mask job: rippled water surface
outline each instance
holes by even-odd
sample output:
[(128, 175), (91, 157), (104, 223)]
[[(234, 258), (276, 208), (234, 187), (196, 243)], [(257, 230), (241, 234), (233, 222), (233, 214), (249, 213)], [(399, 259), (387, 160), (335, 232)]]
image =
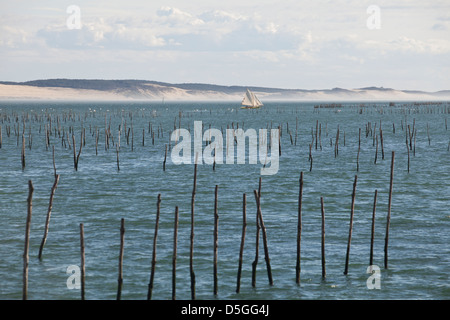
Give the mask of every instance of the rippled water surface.
[[(448, 271), (450, 264), (449, 234), (450, 216), (450, 131), (446, 128), (450, 104), (396, 103), (345, 103), (318, 108), (312, 103), (268, 103), (260, 110), (243, 110), (233, 103), (197, 103), (1, 102), (0, 107), (1, 144), (0, 153), (0, 299), (22, 299), (23, 256), (27, 210), (28, 180), (34, 185), (29, 256), (28, 299), (80, 299), (80, 289), (68, 289), (68, 266), (80, 266), (80, 222), (84, 227), (85, 255), (85, 299), (115, 299), (117, 294), (120, 244), (120, 221), (125, 218), (122, 299), (146, 299), (150, 276), (156, 218), (157, 198), (161, 193), (161, 207), (156, 249), (156, 265), (152, 299), (172, 299), (172, 268), (175, 206), (179, 207), (176, 277), (176, 299), (191, 299), (189, 260), (194, 164), (173, 164), (170, 153), (177, 141), (169, 141), (175, 127), (193, 130), (195, 121), (202, 121), (204, 131), (213, 128), (224, 131), (224, 156), (226, 151), (226, 128), (281, 129), (281, 151), (278, 174), (260, 176), (261, 160), (254, 164), (222, 164), (198, 166), (195, 202), (194, 267), (197, 299), (450, 299)], [(261, 211), (266, 229), (273, 285), (269, 285), (261, 233), (255, 288), (251, 282), (256, 240), (256, 204), (254, 194), (261, 177)], [(374, 264), (380, 267), (379, 288), (368, 289), (368, 274), (374, 195), (376, 189), (378, 193), (376, 207), (374, 241)], [(296, 268), (299, 179), (301, 171), (304, 175), (302, 210), (301, 263), (300, 285), (295, 282)], [(53, 146), (56, 170), (60, 178), (54, 198), (48, 236), (42, 259), (38, 259), (39, 247), (43, 236), (51, 189), (54, 181)], [(395, 157), (388, 253), (388, 268), (383, 267), (392, 155), (394, 150)], [(218, 185), (218, 259), (217, 266), (218, 294), (214, 296), (214, 189)], [(247, 198), (246, 213), (247, 221), (240, 290), (236, 293), (237, 274), (243, 222), (243, 194)], [(353, 227), (347, 276), (343, 274), (347, 251), (353, 185), (357, 174)], [(322, 278), (321, 241), (321, 196), (324, 200), (326, 279)], [(85, 138), (76, 172), (72, 144), (72, 133), (75, 137), (77, 154), (83, 129)], [(25, 139), (25, 169), (21, 164), (22, 140)], [(117, 167), (117, 148), (120, 128), (119, 171)], [(165, 172), (163, 166), (166, 144), (168, 148)], [(111, 133), (108, 148), (105, 133), (109, 128)], [(359, 158), (358, 153), (359, 128), (361, 132)], [(335, 143), (339, 129), (338, 149)]]

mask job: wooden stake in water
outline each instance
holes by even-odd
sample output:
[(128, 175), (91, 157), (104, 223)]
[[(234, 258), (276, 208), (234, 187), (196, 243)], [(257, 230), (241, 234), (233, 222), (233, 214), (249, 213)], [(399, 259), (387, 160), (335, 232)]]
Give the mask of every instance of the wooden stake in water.
[(267, 237), (266, 230), (263, 219), (261, 209), (260, 199), (260, 195), (255, 189), (254, 191), (255, 199), (257, 203), (257, 214), (259, 218), (259, 221), (262, 232), (263, 238), (264, 249), (266, 266), (268, 274), (268, 280), (270, 285), (273, 285), (272, 273), (271, 270), (270, 260), (267, 242)]
[(297, 249), (296, 270), (296, 283), (299, 284), (300, 282), (300, 273), (301, 269), (300, 265), (301, 249), (301, 243), (302, 221), (302, 205), (303, 183), (303, 171), (302, 173), (301, 171), (299, 184), (300, 184), (299, 192), (298, 205), (298, 213), (297, 234)]
[(351, 211), (349, 231), (348, 243), (347, 247), (346, 260), (344, 274), (347, 275), (348, 271), (348, 266), (349, 260), (350, 248), (352, 235), (352, 231), (354, 212), (355, 197), (356, 191), (357, 179), (357, 175), (355, 175), (355, 177), (353, 187), (352, 198)]
[[(260, 231), (261, 227), (259, 217), (258, 210), (257, 208), (256, 221), (256, 231), (255, 252), (255, 258), (252, 264), (252, 287), (256, 287), (256, 270), (259, 258), (259, 247)], [(262, 180), (260, 177), (259, 184), (259, 189), (257, 197), (259, 197), (261, 193), (261, 184)]]
[(178, 209), (178, 205), (175, 209), (175, 213), (174, 232), (173, 253), (172, 262), (172, 300), (176, 300), (176, 269), (177, 249), (177, 243), (178, 223), (179, 216)]
[(123, 283), (123, 263), (124, 245), (124, 241), (125, 225), (124, 227), (125, 222), (124, 218), (121, 219), (120, 236), (120, 243), (119, 262), (118, 283), (117, 300), (121, 300), (121, 294)]
[(29, 243), (31, 223), (32, 211), (32, 200), (34, 189), (33, 184), (31, 180), (29, 180), (28, 185), (29, 191), (27, 201), (27, 217), (26, 221), (25, 240), (23, 259), (23, 294), (22, 296), (23, 300), (27, 300), (28, 296), (28, 276), (29, 254)]
[(195, 301), (195, 275), (193, 267), (193, 261), (194, 239), (194, 213), (196, 189), (197, 171), (197, 163), (198, 157), (196, 154), (196, 157), (194, 167), (194, 179), (192, 195), (191, 202), (191, 224), (190, 245), (190, 266), (191, 288), (191, 299)]
[(80, 245), (81, 265), (81, 280), (81, 300), (85, 300), (85, 253), (84, 234), (84, 226), (82, 222), (80, 225)]
[(377, 190), (375, 190), (374, 200), (373, 207), (372, 223), (371, 236), (370, 254), (369, 265), (373, 265), (373, 256), (374, 240), (375, 222), (376, 203), (377, 201)]
[(214, 213), (214, 263), (213, 261), (214, 267), (213, 265), (214, 273), (214, 295), (217, 295), (218, 289), (217, 265), (218, 255), (218, 223), (219, 219), (218, 210), (218, 185), (216, 185), (215, 188), (215, 192)]
[(321, 240), (321, 254), (322, 260), (321, 258), (322, 264), (322, 278), (326, 278), (326, 271), (325, 252), (325, 217), (324, 206), (323, 197), (321, 197), (321, 213), (322, 217)]
[(357, 172), (359, 172), (359, 156), (360, 152), (361, 140), (361, 128), (359, 128), (359, 134), (358, 145), (357, 160)]
[(391, 214), (392, 194), (393, 189), (393, 185), (394, 165), (395, 153), (393, 150), (392, 152), (391, 168), (390, 181), (389, 195), (388, 206), (388, 210), (386, 228), (385, 244), (384, 249), (385, 256), (384, 257), (384, 266), (386, 270), (388, 267), (388, 247), (389, 233)]
[(51, 214), (53, 203), (54, 194), (58, 184), (60, 175), (55, 175), (55, 180), (52, 188), (51, 191), (47, 215), (43, 239), (42, 239), (39, 251), (38, 258), (41, 259), (42, 255), (43, 248), (46, 242), (47, 237), (48, 233), (49, 225)]
[(22, 170), (26, 169), (25, 168), (25, 138), (23, 133), (22, 135), (22, 151), (21, 156)]
[(157, 209), (155, 227), (153, 243), (153, 251), (152, 256), (151, 271), (150, 280), (148, 288), (148, 292), (147, 299), (151, 300), (154, 278), (156, 262), (156, 249), (158, 230), (159, 226), (160, 208), (161, 198), (161, 194), (158, 194), (157, 203)]
[(167, 152), (167, 143), (165, 146), (165, 154), (163, 164), (163, 171), (165, 171), (166, 162)]
[(55, 148), (53, 144), (52, 149), (52, 155), (53, 161), (54, 175), (56, 179), (57, 173), (56, 175), (56, 170), (55, 155)]
[(243, 197), (243, 223), (241, 241), (239, 258), (239, 262), (237, 278), (237, 284), (236, 293), (239, 293), (240, 289), (240, 282), (242, 269), (243, 257), (243, 253), (245, 240), (246, 226), (247, 226), (246, 219), (246, 195), (244, 192)]
[(117, 170), (120, 171), (119, 158), (119, 146), (120, 145), (116, 144), (116, 156), (117, 166)]

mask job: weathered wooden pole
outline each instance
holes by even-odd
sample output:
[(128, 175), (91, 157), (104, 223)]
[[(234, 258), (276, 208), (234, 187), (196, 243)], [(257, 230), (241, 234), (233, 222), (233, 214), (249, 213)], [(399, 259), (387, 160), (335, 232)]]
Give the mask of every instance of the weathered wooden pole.
[(370, 254), (369, 265), (373, 265), (373, 255), (374, 241), (375, 223), (376, 204), (377, 200), (377, 190), (375, 190), (374, 200), (373, 207), (372, 221), (371, 236)]
[(392, 153), (391, 167), (390, 180), (389, 196), (388, 205), (388, 210), (386, 226), (386, 234), (385, 239), (384, 254), (385, 252), (384, 261), (384, 266), (386, 270), (388, 267), (388, 247), (389, 233), (391, 214), (392, 195), (393, 187), (394, 163), (395, 156), (395, 152), (393, 150)]
[(256, 270), (258, 262), (259, 256), (259, 245), (260, 231), (261, 227), (258, 213), (258, 209), (257, 211), (256, 218), (256, 233), (255, 252), (255, 256), (254, 260), (252, 264), (252, 287), (256, 287)]
[(408, 159), (407, 166), (407, 171), (409, 174), (410, 170), (410, 153), (409, 149), (410, 150), (408, 146), (408, 144), (406, 144), (407, 150)]
[(336, 137), (335, 146), (335, 159), (338, 156), (339, 148), (338, 149), (339, 143), (339, 135), (340, 131), (339, 129), (339, 125), (338, 125)]
[(325, 252), (325, 217), (324, 206), (323, 197), (321, 197), (321, 214), (322, 218), (321, 237), (321, 252), (322, 272), (322, 277), (323, 279), (326, 278), (326, 271)]
[(123, 283), (123, 264), (124, 244), (125, 225), (125, 221), (123, 217), (121, 220), (120, 235), (120, 249), (119, 254), (118, 281), (117, 300), (121, 300), (121, 294)]
[(55, 175), (55, 180), (53, 185), (51, 189), (51, 192), (50, 197), (45, 226), (43, 239), (42, 239), (39, 251), (38, 258), (41, 259), (42, 255), (43, 248), (46, 242), (47, 237), (49, 228), (49, 225), (51, 214), (53, 204), (53, 200), (55, 192), (56, 189), (59, 181), (60, 175)]
[(351, 209), (351, 213), (349, 227), (349, 232), (347, 248), (346, 257), (345, 267), (344, 274), (347, 275), (348, 271), (348, 267), (349, 259), (350, 249), (352, 234), (353, 221), (354, 213), (354, 208), (356, 191), (357, 179), (357, 175), (355, 175), (355, 177), (353, 187), (352, 198)]
[(177, 242), (178, 236), (177, 238), (178, 228), (178, 218), (179, 220), (178, 206), (176, 206), (175, 211), (174, 232), (173, 252), (172, 263), (172, 300), (176, 300), (176, 270), (177, 250)]
[(85, 300), (85, 252), (84, 233), (84, 225), (82, 222), (80, 225), (80, 245), (81, 265), (81, 292), (81, 300)]
[(254, 191), (255, 199), (257, 203), (257, 214), (259, 218), (260, 227), (262, 231), (264, 248), (265, 259), (268, 276), (268, 280), (270, 285), (273, 285), (273, 281), (271, 269), (270, 260), (267, 241), (267, 237), (266, 230), (263, 219), (261, 210), (260, 197), (260, 193), (255, 190)]
[(52, 149), (52, 153), (53, 163), (54, 173), (55, 179), (57, 175), (56, 170), (55, 155), (55, 148), (53, 144)]
[(194, 240), (194, 218), (195, 198), (196, 192), (197, 170), (197, 164), (198, 156), (196, 155), (194, 167), (194, 179), (192, 195), (191, 202), (191, 224), (190, 245), (190, 267), (191, 289), (191, 299), (195, 301), (195, 275), (193, 265)]
[(151, 301), (153, 286), (154, 278), (156, 262), (156, 250), (158, 231), (159, 226), (160, 208), (161, 198), (161, 194), (158, 194), (157, 203), (157, 207), (156, 218), (154, 235), (153, 244), (152, 260), (151, 265), (151, 270), (150, 279), (148, 287), (148, 292), (147, 299)]
[(359, 172), (359, 157), (360, 153), (361, 139), (361, 128), (359, 128), (359, 134), (358, 145), (357, 160), (357, 172)]
[(302, 173), (301, 171), (299, 184), (300, 184), (299, 190), (298, 207), (298, 213), (297, 234), (297, 248), (296, 269), (296, 283), (299, 284), (300, 282), (300, 274), (301, 268), (300, 264), (301, 252), (301, 243), (302, 221), (302, 206), (303, 184), (303, 171)]
[(218, 289), (217, 265), (218, 257), (218, 223), (219, 219), (218, 210), (218, 185), (216, 185), (215, 188), (215, 192), (214, 213), (214, 246), (213, 244), (214, 250), (214, 260), (213, 264), (214, 264), (213, 268), (214, 278), (214, 295), (217, 295)]
[(33, 184), (30, 179), (28, 182), (29, 193), (28, 191), (27, 206), (27, 217), (26, 221), (25, 240), (23, 259), (23, 289), (22, 296), (23, 300), (27, 300), (28, 296), (28, 276), (29, 254), (29, 242), (31, 225), (32, 209), (32, 200), (34, 189)]
[(376, 147), (375, 158), (374, 163), (375, 165), (377, 161), (378, 151), (378, 135), (376, 135)]
[(21, 156), (22, 170), (26, 169), (25, 168), (25, 138), (23, 133), (22, 135), (22, 149)]
[(243, 225), (242, 230), (241, 241), (239, 257), (239, 263), (237, 277), (237, 282), (236, 293), (240, 293), (240, 282), (242, 269), (243, 257), (243, 253), (245, 240), (246, 228), (247, 224), (246, 219), (246, 195), (244, 192), (243, 197)]
[(80, 146), (78, 154), (76, 152), (76, 147), (75, 138), (74, 134), (72, 134), (73, 146), (73, 153), (74, 163), (74, 167), (77, 172), (78, 168), (78, 164), (80, 156), (82, 150), (83, 142), (82, 144), (83, 138), (83, 132), (82, 130), (81, 135)]
[(163, 164), (163, 171), (165, 171), (166, 162), (167, 154), (167, 143), (165, 146), (165, 154)]
[(119, 156), (119, 146), (120, 145), (116, 144), (116, 158), (117, 166), (117, 170), (120, 171)]

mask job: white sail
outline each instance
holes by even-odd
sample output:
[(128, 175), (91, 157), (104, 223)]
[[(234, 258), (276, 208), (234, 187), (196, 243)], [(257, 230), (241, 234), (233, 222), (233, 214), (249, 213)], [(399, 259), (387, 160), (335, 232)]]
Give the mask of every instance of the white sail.
[(257, 98), (255, 94), (248, 89), (245, 95), (244, 96), (242, 103), (243, 106), (254, 108), (257, 108), (263, 105), (259, 99)]

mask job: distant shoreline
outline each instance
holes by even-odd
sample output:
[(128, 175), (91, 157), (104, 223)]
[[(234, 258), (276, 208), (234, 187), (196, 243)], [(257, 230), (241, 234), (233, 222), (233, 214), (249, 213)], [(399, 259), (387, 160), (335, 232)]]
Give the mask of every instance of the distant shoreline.
[(247, 87), (256, 93), (261, 100), (268, 101), (388, 101), (441, 101), (450, 100), (450, 90), (443, 90), (435, 92), (429, 92), (417, 90), (402, 90), (379, 87), (369, 87), (353, 89), (346, 89), (340, 88), (311, 90), (272, 88), (248, 86), (225, 86), (209, 84), (192, 83), (174, 84), (154, 81), (138, 80), (96, 80), (74, 79), (48, 79), (23, 82), (0, 81), (0, 100), (42, 100), (59, 101), (63, 100), (74, 101), (174, 101), (235, 101), (240, 103)]

